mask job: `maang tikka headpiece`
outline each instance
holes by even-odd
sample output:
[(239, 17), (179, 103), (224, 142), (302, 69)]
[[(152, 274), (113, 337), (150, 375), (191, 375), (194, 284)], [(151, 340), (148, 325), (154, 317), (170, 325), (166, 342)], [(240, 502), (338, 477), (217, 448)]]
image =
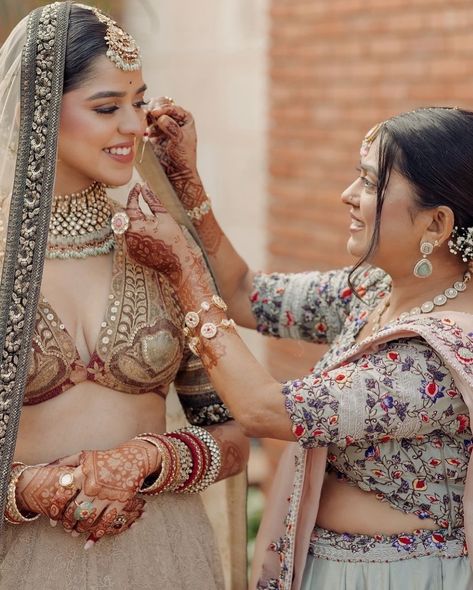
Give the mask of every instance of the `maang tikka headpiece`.
[(81, 4), (79, 6), (92, 11), (100, 22), (106, 25), (107, 29), (106, 34), (104, 38), (108, 48), (106, 55), (118, 68), (124, 71), (131, 71), (140, 69), (142, 65), (140, 50), (134, 38), (120, 27), (115, 21), (95, 7)]
[(384, 123), (384, 121), (377, 124), (369, 130), (362, 142), (360, 149), (360, 157), (366, 157), (372, 144), (378, 135), (380, 130)]

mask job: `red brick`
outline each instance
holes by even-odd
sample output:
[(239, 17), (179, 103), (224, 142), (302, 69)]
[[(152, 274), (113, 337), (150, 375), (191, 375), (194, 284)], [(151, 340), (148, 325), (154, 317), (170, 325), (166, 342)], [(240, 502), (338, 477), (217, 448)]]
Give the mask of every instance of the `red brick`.
[[(270, 36), (268, 54), (270, 64), (268, 154), (269, 165), (268, 258), (271, 269), (297, 271), (312, 268), (326, 269), (349, 263), (350, 259), (345, 250), (347, 235), (347, 214), (339, 195), (355, 176), (360, 140), (374, 123), (399, 112), (430, 104), (456, 105), (472, 108), (473, 68), (473, 5), (471, 0), (272, 0), (270, 8)], [(282, 379), (285, 373), (297, 376), (307, 371), (307, 359), (318, 354), (318, 346), (306, 352), (296, 346), (271, 344), (271, 365)]]

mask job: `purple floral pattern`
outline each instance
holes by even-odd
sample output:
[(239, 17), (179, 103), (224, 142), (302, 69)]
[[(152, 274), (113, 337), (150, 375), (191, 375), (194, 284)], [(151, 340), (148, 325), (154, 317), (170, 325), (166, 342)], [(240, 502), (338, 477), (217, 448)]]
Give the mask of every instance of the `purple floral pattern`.
[[(330, 349), (308, 376), (283, 384), (286, 408), (293, 424), (294, 434), (305, 449), (322, 445), (328, 448), (328, 469), (341, 473), (362, 489), (376, 492), (378, 498), (407, 513), (415, 513), (421, 521), (430, 517), (441, 527), (460, 527), (463, 523), (462, 497), (469, 457), (473, 447), (473, 440), (467, 408), (455, 385), (449, 369), (439, 355), (419, 336), (392, 340), (353, 360), (332, 368), (354, 348), (356, 335), (364, 324), (369, 311), (390, 291), (389, 278), (379, 268), (364, 272), (357, 281), (363, 301), (354, 296), (347, 284), (348, 268), (338, 272), (259, 275), (255, 281), (252, 302), (260, 332), (277, 337), (290, 337), (331, 344)], [(473, 334), (466, 335), (451, 322), (426, 318), (439, 334), (444, 335), (446, 349), (453, 352), (461, 365), (473, 364)], [(410, 322), (418, 325), (419, 319), (411, 318)]]

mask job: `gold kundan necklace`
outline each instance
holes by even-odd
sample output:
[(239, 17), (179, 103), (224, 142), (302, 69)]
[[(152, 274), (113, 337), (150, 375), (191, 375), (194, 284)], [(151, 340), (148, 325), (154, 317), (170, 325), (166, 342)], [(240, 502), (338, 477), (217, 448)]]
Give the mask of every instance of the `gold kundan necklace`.
[(95, 181), (92, 185), (80, 192), (69, 195), (54, 196), (52, 206), (46, 254), (46, 258), (83, 258), (105, 254), (111, 251), (114, 246), (114, 238), (110, 223), (112, 215), (112, 210), (103, 184)]

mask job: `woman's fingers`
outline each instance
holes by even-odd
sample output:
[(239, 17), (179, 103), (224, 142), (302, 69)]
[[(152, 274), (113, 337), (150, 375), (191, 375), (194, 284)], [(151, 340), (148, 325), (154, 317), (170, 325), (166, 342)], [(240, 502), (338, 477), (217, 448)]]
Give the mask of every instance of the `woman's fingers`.
[(117, 535), (122, 533), (129, 529), (143, 514), (145, 505), (145, 500), (141, 498), (135, 497), (125, 504), (113, 503), (105, 510), (95, 524), (88, 537), (84, 547), (85, 550), (90, 550), (104, 535)]
[(47, 465), (52, 466), (57, 467), (55, 466), (75, 467), (79, 466), (80, 462), (80, 457), (81, 453), (79, 452), (72, 455), (60, 458)]
[[(94, 498), (88, 498), (79, 492), (69, 503), (64, 511), (62, 518), (62, 523), (66, 532), (70, 532), (74, 530), (78, 530), (78, 532), (84, 532), (93, 527), (95, 523), (102, 513), (106, 506), (103, 502), (94, 502)], [(80, 523), (79, 530), (77, 529)]]
[(129, 193), (126, 208), (128, 213), (131, 218), (142, 218), (144, 214), (141, 209), (139, 202), (139, 198), (141, 191), (141, 185), (138, 183), (136, 183)]
[(155, 215), (160, 214), (167, 213), (167, 211), (157, 195), (153, 192), (147, 184), (142, 184), (141, 191), (143, 198), (153, 214)]
[[(158, 129), (166, 138), (174, 142), (180, 142), (183, 138), (183, 133), (182, 126), (175, 120), (170, 116), (166, 114), (162, 114), (155, 121), (154, 127)], [(151, 137), (153, 134), (151, 131)]]

